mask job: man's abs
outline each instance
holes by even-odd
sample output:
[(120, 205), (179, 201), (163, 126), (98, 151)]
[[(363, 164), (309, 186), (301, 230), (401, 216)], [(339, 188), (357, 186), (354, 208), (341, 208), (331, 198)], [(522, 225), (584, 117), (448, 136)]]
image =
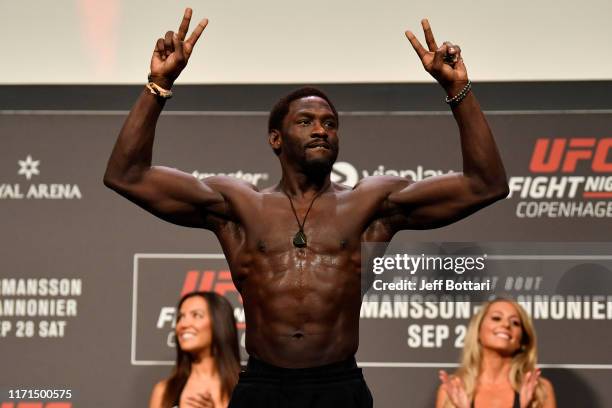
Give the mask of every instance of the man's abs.
[(268, 363), (282, 367), (293, 368), (312, 367), (332, 363), (346, 359), (357, 351), (358, 340), (359, 314), (361, 295), (359, 271), (351, 270), (345, 263), (345, 270), (321, 265), (315, 270), (308, 268), (301, 270), (292, 269), (277, 273), (251, 271), (250, 276), (242, 283), (241, 288), (246, 318), (246, 347), (250, 354)]

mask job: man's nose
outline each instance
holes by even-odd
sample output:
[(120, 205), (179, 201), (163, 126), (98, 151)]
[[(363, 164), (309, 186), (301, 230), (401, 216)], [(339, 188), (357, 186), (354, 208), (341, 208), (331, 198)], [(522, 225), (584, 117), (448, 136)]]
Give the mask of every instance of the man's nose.
[(325, 128), (320, 121), (315, 121), (313, 127), (312, 132), (312, 136), (315, 137), (320, 137), (327, 138), (327, 132)]

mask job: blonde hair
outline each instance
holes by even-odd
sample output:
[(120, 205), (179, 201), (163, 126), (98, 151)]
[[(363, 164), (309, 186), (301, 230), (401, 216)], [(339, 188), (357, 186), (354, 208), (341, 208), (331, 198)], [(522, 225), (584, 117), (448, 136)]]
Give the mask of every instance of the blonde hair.
[[(499, 302), (505, 302), (513, 305), (519, 314), (522, 332), (521, 343), (520, 347), (513, 356), (509, 377), (512, 388), (519, 394), (525, 373), (532, 371), (536, 368), (537, 360), (537, 344), (535, 331), (532, 321), (523, 308), (516, 302), (510, 299), (500, 298), (484, 303), (481, 309), (470, 321), (465, 338), (460, 367), (454, 375), (461, 379), (470, 401), (474, 400), (482, 359), (482, 349), (479, 339), (480, 326), (488, 310), (492, 304)], [(538, 382), (530, 408), (541, 408), (546, 397), (542, 382)], [(452, 408), (453, 405), (447, 397), (444, 408)]]

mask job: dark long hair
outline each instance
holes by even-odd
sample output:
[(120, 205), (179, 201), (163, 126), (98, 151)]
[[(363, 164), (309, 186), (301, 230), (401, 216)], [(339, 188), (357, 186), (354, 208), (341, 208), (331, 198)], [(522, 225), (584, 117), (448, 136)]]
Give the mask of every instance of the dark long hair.
[[(200, 296), (206, 301), (211, 322), (212, 336), (211, 352), (221, 380), (221, 396), (229, 398), (237, 382), (240, 369), (240, 360), (236, 324), (232, 307), (227, 299), (213, 292), (192, 292), (183, 296), (180, 300), (177, 307), (177, 317), (184, 301), (195, 296)], [(176, 345), (176, 362), (172, 373), (167, 381), (162, 401), (162, 407), (169, 408), (179, 404), (180, 396), (191, 373), (192, 355), (182, 350), (177, 338)]]

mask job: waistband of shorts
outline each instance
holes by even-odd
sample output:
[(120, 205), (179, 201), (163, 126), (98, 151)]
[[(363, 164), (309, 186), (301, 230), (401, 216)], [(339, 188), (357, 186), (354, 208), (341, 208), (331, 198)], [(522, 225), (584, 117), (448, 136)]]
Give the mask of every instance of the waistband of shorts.
[(358, 368), (354, 356), (345, 360), (321, 366), (302, 368), (286, 368), (273, 365), (253, 357), (249, 357), (246, 369), (240, 376), (243, 377), (275, 380), (273, 379), (291, 380), (299, 382), (322, 381), (338, 381), (363, 378), (362, 370)]

